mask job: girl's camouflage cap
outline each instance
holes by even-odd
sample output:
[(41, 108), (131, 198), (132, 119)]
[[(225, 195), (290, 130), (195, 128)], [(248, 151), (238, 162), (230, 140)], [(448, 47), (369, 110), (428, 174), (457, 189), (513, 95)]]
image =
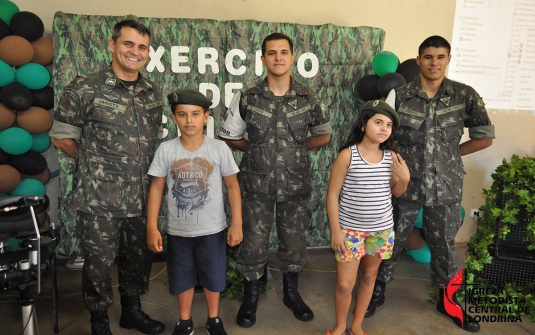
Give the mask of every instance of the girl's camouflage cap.
[(212, 105), (212, 101), (205, 96), (201, 93), (195, 90), (189, 89), (180, 89), (170, 93), (167, 97), (170, 105), (176, 105), (180, 104), (193, 105), (201, 106), (207, 109)]
[(393, 120), (395, 130), (398, 129), (400, 124), (400, 118), (398, 113), (387, 103), (381, 100), (372, 100), (365, 103), (363, 110), (375, 111), (376, 112), (387, 116)]

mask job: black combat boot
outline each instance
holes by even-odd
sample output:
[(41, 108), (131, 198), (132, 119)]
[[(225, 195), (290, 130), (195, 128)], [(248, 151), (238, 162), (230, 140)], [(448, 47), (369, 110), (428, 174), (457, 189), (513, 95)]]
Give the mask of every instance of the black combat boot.
[(106, 310), (102, 311), (90, 311), (91, 318), (90, 319), (91, 325), (92, 335), (112, 335), (109, 325), (109, 318)]
[(237, 324), (241, 327), (247, 328), (251, 327), (255, 324), (256, 320), (256, 313), (257, 305), (259, 297), (259, 280), (248, 281), (244, 276), (243, 280), (244, 290), (244, 294), (243, 301), (238, 312), (237, 317)]
[(283, 301), (286, 306), (292, 310), (294, 315), (298, 320), (306, 322), (313, 320), (314, 316), (313, 312), (306, 304), (302, 299), (298, 291), (298, 280), (299, 272), (283, 272), (283, 295), (284, 293)]
[(478, 322), (471, 316), (465, 312), (463, 308), (459, 305), (454, 297), (454, 301), (458, 304), (463, 313), (464, 317), (464, 326), (458, 317), (452, 316), (446, 311), (444, 304), (445, 300), (444, 299), (444, 295), (445, 289), (439, 289), (439, 300), (437, 304), (437, 310), (441, 313), (447, 316), (459, 327), (467, 331), (472, 332), (477, 332), (480, 330), (480, 326)]
[(119, 325), (123, 328), (130, 329), (134, 328), (145, 334), (153, 335), (162, 333), (165, 329), (165, 325), (158, 321), (152, 319), (141, 310), (141, 305), (139, 296), (127, 296), (121, 295), (121, 300), (122, 312)]
[(377, 279), (376, 279), (373, 292), (372, 297), (367, 310), (365, 314), (365, 318), (367, 318), (373, 316), (375, 312), (376, 308), (384, 304), (385, 298), (385, 285), (386, 283)]

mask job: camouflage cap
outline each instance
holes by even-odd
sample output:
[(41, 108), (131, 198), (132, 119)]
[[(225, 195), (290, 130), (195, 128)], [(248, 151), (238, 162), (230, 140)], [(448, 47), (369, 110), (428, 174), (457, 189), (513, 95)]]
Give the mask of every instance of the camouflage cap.
[(193, 105), (201, 106), (207, 109), (212, 105), (212, 101), (205, 96), (201, 93), (195, 90), (189, 89), (180, 89), (170, 93), (167, 97), (170, 105), (176, 105), (180, 104)]
[(399, 128), (400, 122), (400, 118), (398, 113), (387, 103), (381, 100), (372, 100), (365, 103), (363, 110), (375, 111), (376, 112), (387, 116), (392, 119), (395, 129)]

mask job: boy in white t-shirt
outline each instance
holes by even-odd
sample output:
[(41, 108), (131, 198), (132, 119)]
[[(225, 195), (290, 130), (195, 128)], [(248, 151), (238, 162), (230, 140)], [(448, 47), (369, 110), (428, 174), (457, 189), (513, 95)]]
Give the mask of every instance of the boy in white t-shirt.
[(224, 142), (207, 137), (203, 132), (204, 124), (208, 119), (208, 109), (212, 102), (201, 93), (194, 90), (184, 89), (175, 91), (168, 95), (174, 121), (180, 130), (181, 136), (163, 143), (158, 148), (148, 173), (152, 178), (148, 200), (147, 240), (149, 248), (155, 252), (162, 252), (162, 238), (157, 226), (157, 220), (166, 183), (168, 188), (168, 209), (166, 231), (168, 235), (167, 244), (167, 257), (170, 294), (177, 294), (180, 314), (180, 319), (172, 334), (177, 335), (192, 335), (194, 331), (191, 313), (195, 285), (199, 284), (203, 286), (208, 312), (206, 327), (209, 335), (226, 335), (219, 313), (219, 302), (220, 292), (224, 291), (226, 286), (226, 261), (225, 230), (227, 226), (223, 199), (222, 180), (226, 185), (232, 216), (232, 224), (228, 232), (226, 242), (232, 247), (242, 242), (242, 218), (241, 195), (237, 177), (238, 169), (230, 149)]

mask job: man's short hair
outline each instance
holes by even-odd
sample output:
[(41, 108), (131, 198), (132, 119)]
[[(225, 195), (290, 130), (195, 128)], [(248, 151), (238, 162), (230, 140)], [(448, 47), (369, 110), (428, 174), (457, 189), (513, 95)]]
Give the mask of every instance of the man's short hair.
[(447, 51), (449, 56), (451, 50), (451, 46), (447, 40), (440, 36), (435, 35), (429, 37), (423, 41), (419, 47), (418, 51), (418, 55), (421, 56), (425, 50), (426, 49), (431, 47), (440, 48), (445, 48)]
[(262, 56), (265, 56), (266, 50), (266, 45), (268, 41), (279, 40), (284, 39), (288, 41), (290, 49), (291, 54), (293, 54), (293, 43), (289, 36), (288, 36), (284, 34), (275, 32), (265, 37), (262, 43)]
[(150, 41), (151, 35), (150, 30), (143, 24), (137, 20), (129, 19), (128, 20), (124, 20), (119, 22), (115, 24), (112, 35), (112, 38), (115, 42), (121, 35), (121, 31), (123, 27), (128, 27), (132, 28), (136, 30), (143, 36), (147, 35)]

